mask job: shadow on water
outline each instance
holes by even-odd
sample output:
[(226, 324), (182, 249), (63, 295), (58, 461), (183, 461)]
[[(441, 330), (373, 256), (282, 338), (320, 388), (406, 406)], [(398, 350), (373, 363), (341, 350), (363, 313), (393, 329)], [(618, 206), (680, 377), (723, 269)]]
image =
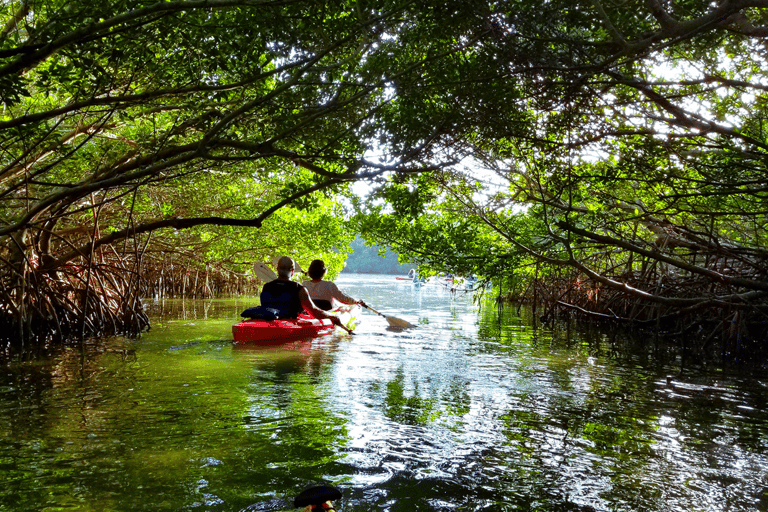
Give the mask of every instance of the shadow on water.
[(768, 382), (761, 374), (734, 374), (722, 368), (699, 364), (651, 343), (639, 344), (614, 333), (580, 329), (566, 323), (549, 330), (536, 326), (526, 312), (480, 304), (437, 287), (402, 284), (390, 276), (341, 276), (340, 286), (387, 314), (403, 318), (417, 326), (397, 333), (379, 316), (365, 313), (355, 335), (337, 334), (264, 347), (232, 345), (231, 326), (252, 300), (173, 301), (152, 305), (153, 330), (136, 340), (114, 338), (98, 348), (66, 349), (50, 359), (7, 362), (0, 377), (0, 510), (184, 510), (195, 511), (292, 510), (292, 497), (308, 487), (327, 483), (342, 489), (338, 510), (740, 511), (768, 509), (765, 486), (768, 477)]

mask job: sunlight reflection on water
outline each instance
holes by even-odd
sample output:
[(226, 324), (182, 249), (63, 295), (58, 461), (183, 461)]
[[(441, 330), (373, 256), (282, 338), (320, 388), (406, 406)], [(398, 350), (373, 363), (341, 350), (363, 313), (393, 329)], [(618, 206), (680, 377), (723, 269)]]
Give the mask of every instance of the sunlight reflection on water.
[(6, 435), (0, 441), (0, 510), (40, 510), (68, 507), (73, 510), (187, 510), (228, 511), (290, 509), (290, 497), (313, 484), (328, 483), (343, 489), (339, 510), (448, 510), (667, 511), (671, 510), (740, 511), (768, 509), (765, 490), (768, 479), (768, 389), (759, 377), (729, 377), (725, 372), (683, 367), (645, 351), (634, 352), (587, 331), (536, 328), (510, 308), (499, 310), (492, 302), (476, 305), (468, 295), (455, 295), (439, 284), (416, 287), (387, 276), (341, 275), (339, 286), (381, 312), (416, 324), (416, 328), (394, 331), (383, 317), (364, 311), (354, 337), (344, 333), (264, 347), (232, 345), (231, 325), (253, 300), (245, 298), (214, 301), (168, 301), (153, 306), (153, 329), (139, 340), (114, 339), (98, 351), (69, 350), (50, 363), (11, 365), (0, 381), (0, 421)]

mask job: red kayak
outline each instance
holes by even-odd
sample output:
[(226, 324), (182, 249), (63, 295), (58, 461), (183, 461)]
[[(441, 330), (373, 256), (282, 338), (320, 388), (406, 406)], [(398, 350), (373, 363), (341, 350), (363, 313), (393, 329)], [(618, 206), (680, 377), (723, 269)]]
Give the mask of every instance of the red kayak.
[[(241, 321), (231, 327), (235, 343), (258, 343), (262, 344), (281, 343), (286, 341), (329, 334), (333, 331), (335, 327), (329, 319), (316, 319), (305, 314), (301, 314), (297, 319), (284, 319), (272, 320), (250, 319)], [(330, 313), (339, 315), (344, 325), (348, 327), (353, 324), (360, 312), (360, 306), (343, 306), (333, 309)]]

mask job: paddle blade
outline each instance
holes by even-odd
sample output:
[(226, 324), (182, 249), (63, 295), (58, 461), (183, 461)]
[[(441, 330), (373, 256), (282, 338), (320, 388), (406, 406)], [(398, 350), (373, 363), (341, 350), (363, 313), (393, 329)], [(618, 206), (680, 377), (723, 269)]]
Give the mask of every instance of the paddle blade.
[[(294, 258), (292, 258), (294, 262), (294, 266), (296, 274), (297, 273), (306, 273), (303, 269), (298, 261)], [(278, 262), (282, 256), (275, 256), (272, 261), (273, 267), (276, 268), (278, 267)]]
[(308, 505), (319, 505), (328, 501), (332, 501), (341, 498), (341, 492), (336, 488), (328, 486), (317, 486), (304, 491), (294, 499), (294, 507), (304, 507)]
[(389, 316), (384, 316), (388, 322), (390, 326), (402, 329), (417, 327), (406, 320), (395, 317)]
[(263, 262), (255, 262), (253, 268), (254, 272), (257, 277), (264, 283), (277, 279), (277, 275)]

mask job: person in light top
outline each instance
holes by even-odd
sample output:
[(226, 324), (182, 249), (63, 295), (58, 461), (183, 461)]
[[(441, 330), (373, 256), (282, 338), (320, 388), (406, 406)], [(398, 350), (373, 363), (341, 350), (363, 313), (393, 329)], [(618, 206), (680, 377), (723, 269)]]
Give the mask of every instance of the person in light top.
[(365, 302), (354, 298), (342, 292), (334, 282), (324, 280), (327, 270), (323, 260), (316, 259), (311, 262), (307, 272), (311, 280), (306, 280), (302, 283), (306, 288), (312, 300), (317, 307), (327, 311), (333, 308), (333, 301), (335, 300), (343, 304), (358, 304), (366, 308)]

